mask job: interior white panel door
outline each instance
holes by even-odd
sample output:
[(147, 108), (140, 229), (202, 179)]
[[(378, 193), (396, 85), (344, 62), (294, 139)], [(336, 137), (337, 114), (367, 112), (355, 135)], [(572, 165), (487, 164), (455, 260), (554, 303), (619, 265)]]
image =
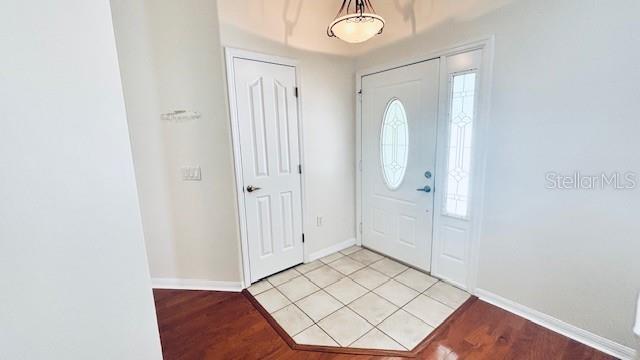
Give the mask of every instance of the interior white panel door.
[(362, 80), (362, 213), (363, 245), (426, 271), (430, 272), (433, 217), (433, 181), (435, 164), (439, 78), (439, 60), (435, 59), (366, 76)]
[(236, 108), (238, 121), (244, 186), (245, 213), (251, 277), (252, 282), (303, 262), (301, 187), (298, 129), (297, 99), (295, 96), (296, 76), (294, 67), (238, 58), (234, 58)]

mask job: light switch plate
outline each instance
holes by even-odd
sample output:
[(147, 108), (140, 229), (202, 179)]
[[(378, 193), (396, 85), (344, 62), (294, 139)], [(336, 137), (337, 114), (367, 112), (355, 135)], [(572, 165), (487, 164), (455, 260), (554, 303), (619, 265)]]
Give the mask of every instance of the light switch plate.
[(198, 165), (197, 167), (182, 167), (181, 169), (182, 177), (183, 181), (201, 181), (201, 169)]

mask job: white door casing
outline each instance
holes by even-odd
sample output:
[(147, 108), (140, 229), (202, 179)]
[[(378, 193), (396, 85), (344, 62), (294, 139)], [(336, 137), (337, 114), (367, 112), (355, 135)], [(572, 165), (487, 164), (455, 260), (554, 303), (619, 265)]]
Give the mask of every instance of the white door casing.
[[(435, 171), (438, 105), (439, 58), (368, 75), (362, 78), (362, 223), (362, 241), (363, 245), (388, 255), (425, 271), (430, 271), (431, 257), (433, 214), (433, 192), (418, 191), (426, 186), (432, 189)], [(406, 115), (406, 126), (395, 124), (393, 129), (398, 146), (381, 145), (381, 138), (386, 139), (383, 128), (384, 117), (389, 105), (397, 106), (398, 100)], [(383, 162), (387, 165), (393, 175), (391, 181), (386, 177)], [(401, 169), (406, 159), (406, 171)], [(408, 138), (404, 138), (405, 128)], [(405, 153), (402, 146), (407, 146)], [(390, 155), (384, 151), (392, 151)], [(396, 150), (381, 150), (392, 148)], [(392, 172), (399, 169), (399, 173)]]
[[(245, 283), (250, 283), (303, 262), (302, 227), (302, 195), (301, 191), (299, 126), (296, 91), (296, 70), (294, 66), (230, 55), (228, 56), (230, 103), (234, 133), (234, 152), (239, 189), (239, 199), (245, 274)], [(247, 262), (250, 276), (246, 276)]]
[[(464, 289), (469, 289), (470, 268), (472, 245), (473, 218), (479, 215), (473, 212), (476, 199), (474, 191), (478, 192), (478, 186), (473, 186), (477, 181), (478, 157), (474, 156), (477, 152), (477, 118), (483, 80), (480, 69), (483, 56), (481, 49), (470, 51), (442, 57), (441, 82), (440, 97), (441, 103), (438, 152), (445, 155), (439, 158), (436, 185), (439, 190), (435, 195), (435, 203), (438, 204), (434, 212), (435, 229), (434, 234), (432, 269), (434, 275)], [(473, 79), (473, 86), (466, 89), (454, 89), (454, 78), (470, 75)], [(448, 189), (464, 182), (464, 188), (458, 192)], [(462, 206), (448, 205), (448, 199), (458, 199)], [(460, 87), (463, 82), (458, 80), (455, 87)], [(460, 193), (465, 195), (460, 197)]]
[[(435, 180), (432, 257), (430, 270), (432, 274), (474, 294), (477, 284), (480, 236), (484, 204), (484, 193), (485, 171), (487, 157), (486, 148), (486, 138), (489, 128), (493, 57), (495, 40), (493, 35), (434, 51), (428, 54), (401, 60), (357, 71), (356, 78), (356, 89), (362, 89), (366, 76), (433, 59), (440, 58), (440, 91), (438, 117), (438, 133)], [(472, 162), (469, 192), (471, 199), (466, 224), (462, 224), (461, 219), (443, 219), (441, 210), (443, 205), (441, 193), (446, 176), (448, 147), (448, 129), (442, 125), (447, 125), (450, 100), (448, 80), (453, 73), (466, 72), (474, 69), (477, 76), (477, 96), (474, 113)], [(356, 154), (357, 158), (356, 177), (356, 215), (360, 222), (357, 238), (358, 243), (366, 245), (364, 223), (368, 208), (365, 200), (366, 176), (363, 170), (363, 163), (365, 148), (365, 111), (364, 100), (362, 96), (356, 103)], [(444, 252), (451, 252), (452, 248), (446, 249), (455, 242), (446, 243), (447, 233), (439, 230), (448, 223), (452, 225), (458, 225), (458, 229), (463, 229), (464, 245), (455, 249), (459, 254), (464, 247), (464, 265), (459, 267), (444, 265), (447, 261), (440, 261)], [(461, 54), (474, 52), (473, 56), (456, 56)]]

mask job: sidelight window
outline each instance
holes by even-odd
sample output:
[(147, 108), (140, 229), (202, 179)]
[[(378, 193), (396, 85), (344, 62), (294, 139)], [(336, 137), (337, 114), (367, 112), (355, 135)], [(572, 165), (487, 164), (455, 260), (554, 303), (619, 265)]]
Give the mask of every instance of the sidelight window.
[(470, 192), (470, 183), (472, 144), (472, 138), (474, 122), (476, 93), (476, 71), (452, 75), (451, 84), (449, 119), (449, 138), (446, 180), (445, 185), (444, 214), (456, 217), (467, 218), (469, 214)]

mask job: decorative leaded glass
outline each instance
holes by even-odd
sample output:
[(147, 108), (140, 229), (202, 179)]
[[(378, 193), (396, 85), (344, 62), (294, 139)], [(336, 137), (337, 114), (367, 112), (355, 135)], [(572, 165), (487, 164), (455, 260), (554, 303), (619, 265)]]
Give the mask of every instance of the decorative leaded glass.
[(394, 190), (398, 188), (402, 182), (406, 171), (408, 156), (408, 144), (409, 140), (407, 116), (403, 105), (399, 99), (394, 99), (387, 105), (382, 122), (380, 140), (380, 150), (382, 170), (385, 182), (389, 189)]
[(453, 75), (452, 86), (449, 125), (449, 136), (446, 189), (445, 191), (444, 214), (464, 218), (468, 217), (469, 211), (469, 202), (470, 182), (472, 139), (475, 103), (476, 72)]

